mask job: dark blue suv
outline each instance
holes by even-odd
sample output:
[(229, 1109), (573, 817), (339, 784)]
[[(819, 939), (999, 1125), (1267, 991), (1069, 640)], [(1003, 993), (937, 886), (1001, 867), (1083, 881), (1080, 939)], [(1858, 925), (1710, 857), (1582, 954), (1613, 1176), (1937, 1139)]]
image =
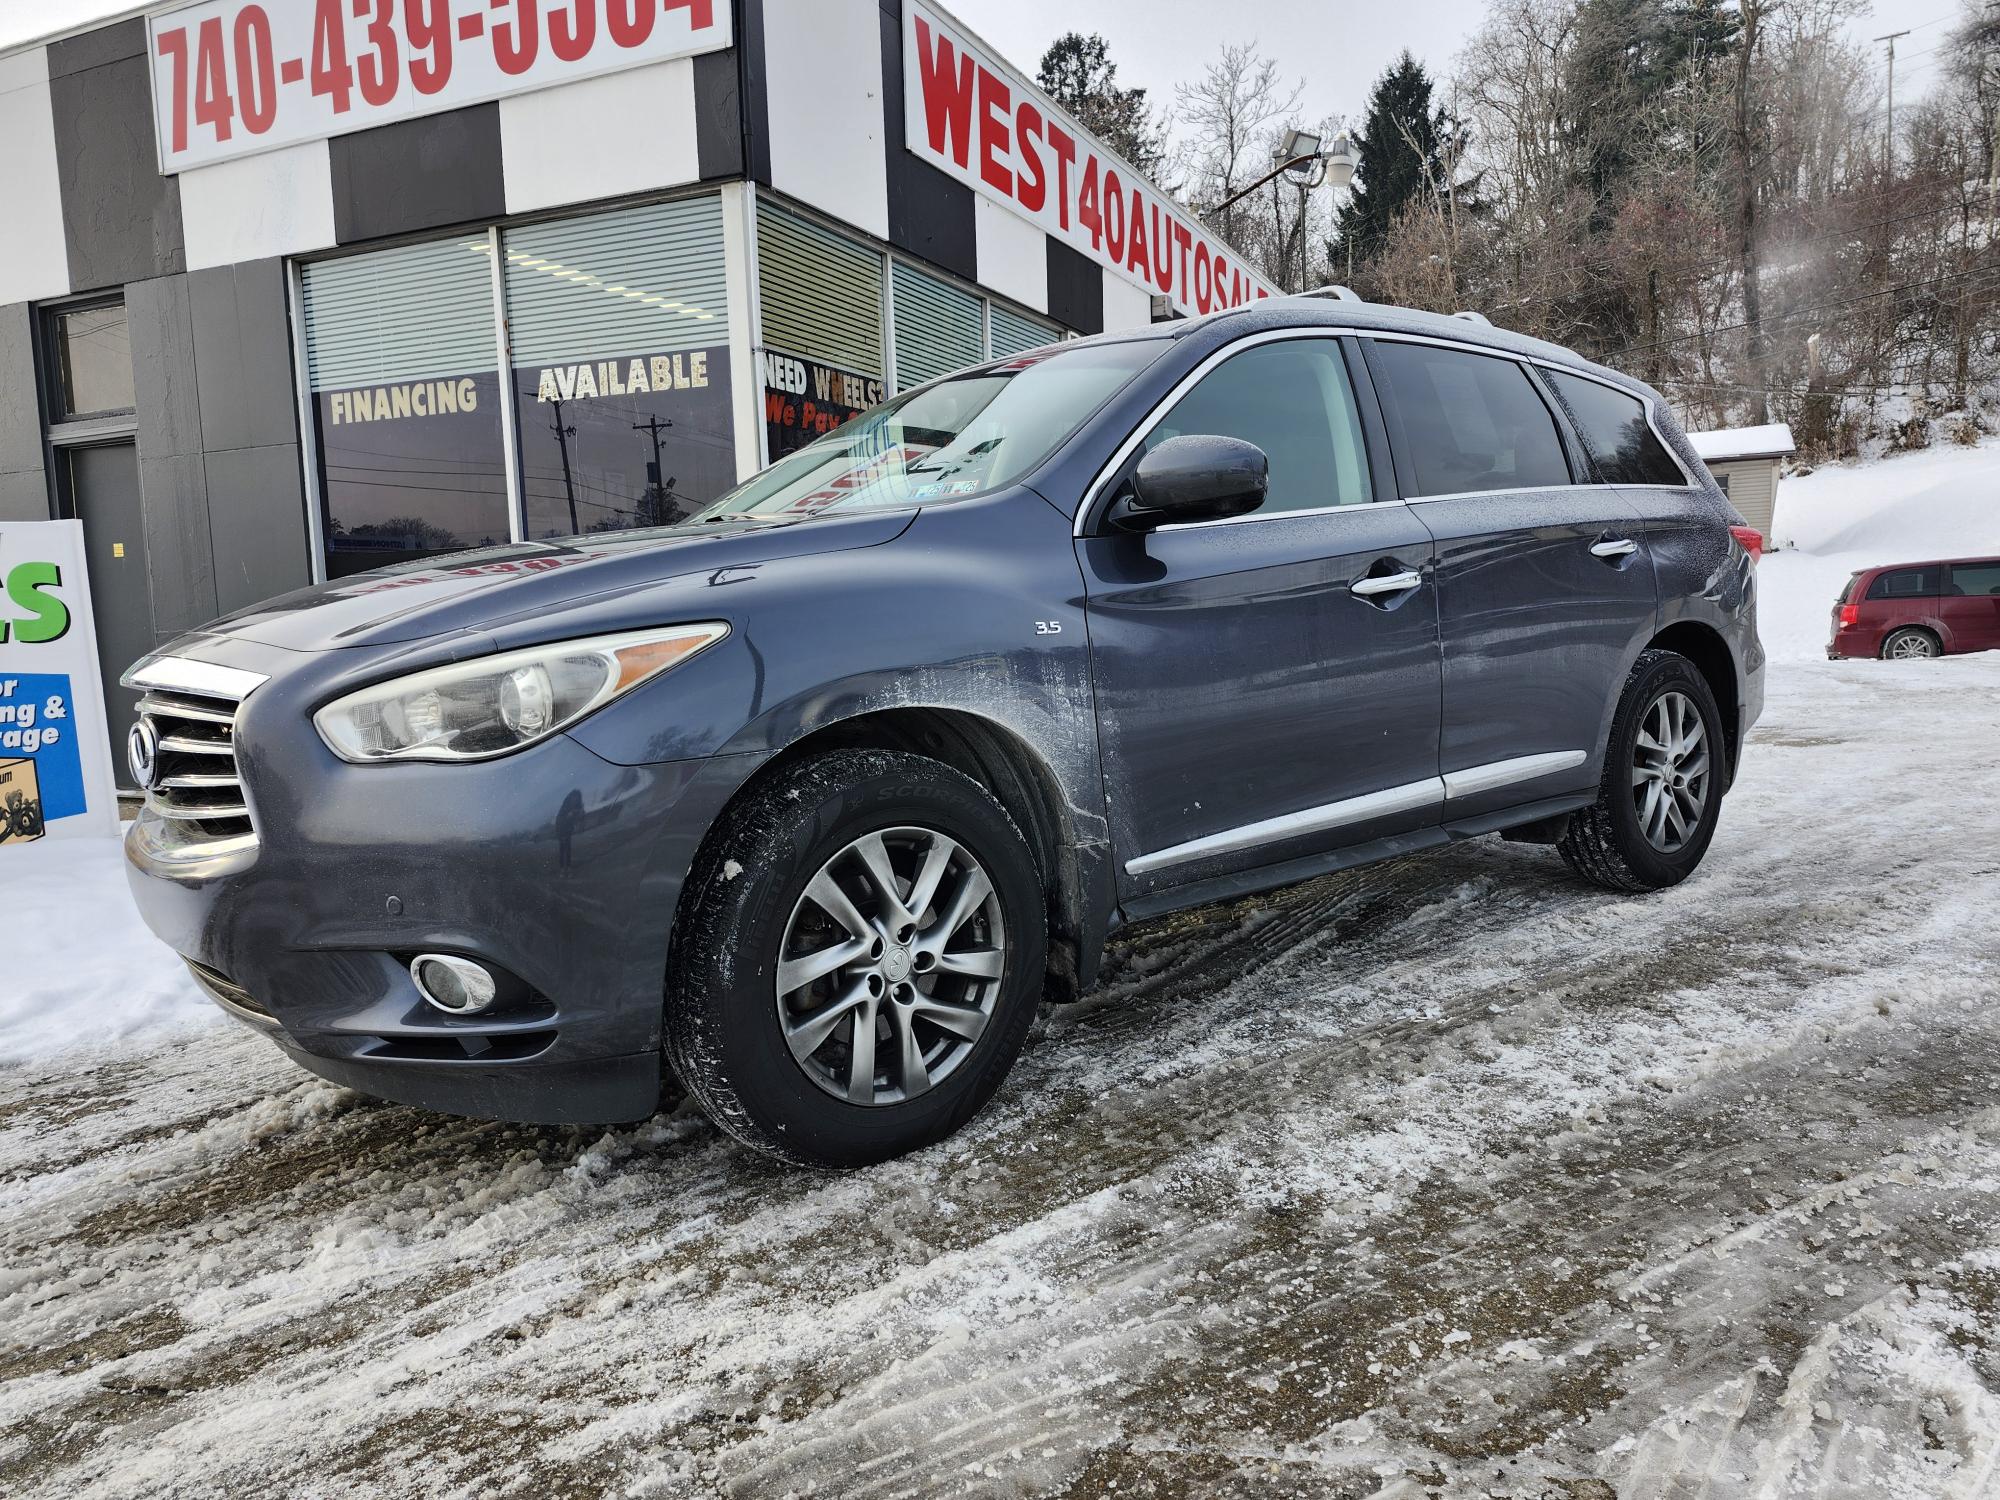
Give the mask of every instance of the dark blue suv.
[(128, 674), (145, 693), (131, 760), (150, 795), (127, 840), (138, 905), (215, 999), (316, 1073), (377, 1096), (470, 1115), (548, 1122), (645, 1118), (670, 1074), (741, 1141), (800, 1163), (863, 1164), (937, 1140), (975, 1114), (1006, 1076), (1040, 1002), (1090, 987), (1115, 925), (1485, 833), (1554, 846), (1578, 875), (1621, 892), (1672, 885), (1700, 864), (1762, 694), (1751, 560), (1729, 532), (1736, 517), (1654, 392), (1558, 348), (1455, 319), (1312, 296), (1027, 354), (910, 391), (770, 468), (680, 527), (479, 551), (278, 598), (178, 640)]

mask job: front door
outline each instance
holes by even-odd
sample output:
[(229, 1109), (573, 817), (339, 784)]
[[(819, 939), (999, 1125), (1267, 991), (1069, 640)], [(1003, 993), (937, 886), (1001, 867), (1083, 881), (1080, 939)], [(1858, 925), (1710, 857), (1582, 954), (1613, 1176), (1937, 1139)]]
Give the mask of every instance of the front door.
[(126, 780), (125, 740), (136, 717), (137, 693), (119, 686), (119, 675), (156, 645), (135, 446), (128, 442), (61, 450), (65, 500), (71, 514), (82, 521), (112, 757), (121, 782)]
[(1369, 452), (1339, 339), (1296, 337), (1251, 345), (1224, 358), (1158, 417), (1109, 487), (1115, 495), (1146, 450), (1174, 436), (1214, 433), (1255, 443), (1271, 462), (1265, 506), (1248, 517), (1135, 533), (1101, 525), (1078, 543), (1087, 591), (1103, 767), (1122, 897), (1133, 898), (1435, 823), (1439, 681), (1435, 596), (1429, 580), (1430, 537), (1406, 506), (1375, 502)]
[(1955, 652), (2000, 649), (2000, 559), (1950, 564), (1939, 601), (1939, 614), (1948, 636), (1948, 648)]
[(1570, 450), (1547, 397), (1526, 368), (1513, 359), (1420, 343), (1377, 341), (1367, 353), (1403, 467), (1405, 491), (1435, 538), (1443, 662), (1441, 764), (1450, 815), (1465, 819), (1592, 786), (1627, 664), (1656, 627), (1658, 590), (1636, 510), (1609, 485), (1575, 482)]

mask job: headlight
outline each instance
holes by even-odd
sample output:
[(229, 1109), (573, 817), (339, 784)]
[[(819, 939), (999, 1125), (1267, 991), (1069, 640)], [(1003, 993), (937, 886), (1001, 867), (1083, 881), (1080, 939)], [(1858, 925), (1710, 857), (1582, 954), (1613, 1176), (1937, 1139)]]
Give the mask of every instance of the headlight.
[(706, 623), (557, 643), (436, 668), (366, 688), (327, 705), (315, 715), (314, 724), (329, 747), (344, 760), (361, 763), (397, 760), (476, 761), (509, 754), (556, 734), (622, 694), (681, 663), (727, 635), (727, 624)]

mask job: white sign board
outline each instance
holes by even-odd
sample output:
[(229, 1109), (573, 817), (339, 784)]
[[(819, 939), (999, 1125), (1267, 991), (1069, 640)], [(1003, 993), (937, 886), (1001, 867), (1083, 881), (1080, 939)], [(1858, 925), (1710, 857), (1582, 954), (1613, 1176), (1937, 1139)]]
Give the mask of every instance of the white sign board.
[(117, 834), (119, 822), (80, 521), (0, 523), (0, 852), (48, 837)]
[[(733, 43), (730, 0), (255, 0), (209, 0), (147, 20), (160, 170), (166, 173), (660, 61), (723, 49)], [(588, 150), (587, 131), (579, 131), (579, 150)]]
[(1236, 259), (1235, 252), (1207, 231), (1134, 168), (1105, 149), (1045, 95), (988, 52), (957, 23), (919, 0), (903, 0), (906, 143), (911, 152), (1097, 262), (1195, 316), (1273, 295), (1271, 287)]

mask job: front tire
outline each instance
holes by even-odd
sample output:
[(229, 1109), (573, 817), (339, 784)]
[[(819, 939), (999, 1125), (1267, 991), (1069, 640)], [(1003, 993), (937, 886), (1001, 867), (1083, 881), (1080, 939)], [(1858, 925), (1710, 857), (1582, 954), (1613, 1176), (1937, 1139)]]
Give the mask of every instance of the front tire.
[(681, 1082), (717, 1124), (748, 1146), (795, 1163), (831, 1167), (865, 1166), (931, 1144), (955, 1131), (981, 1109), (1010, 1071), (1033, 1021), (1046, 977), (1046, 903), (1033, 856), (1014, 821), (984, 787), (939, 761), (900, 752), (844, 749), (809, 759), (754, 791), (725, 816), (691, 871), (670, 971), (665, 1020), (666, 1057)]
[(1726, 750), (1720, 715), (1706, 680), (1688, 659), (1672, 652), (1652, 650), (1641, 653), (1628, 676), (1610, 734), (1597, 802), (1574, 815), (1557, 846), (1564, 860), (1579, 876), (1607, 890), (1632, 894), (1661, 889), (1684, 881), (1700, 864), (1714, 835), (1726, 782)]

